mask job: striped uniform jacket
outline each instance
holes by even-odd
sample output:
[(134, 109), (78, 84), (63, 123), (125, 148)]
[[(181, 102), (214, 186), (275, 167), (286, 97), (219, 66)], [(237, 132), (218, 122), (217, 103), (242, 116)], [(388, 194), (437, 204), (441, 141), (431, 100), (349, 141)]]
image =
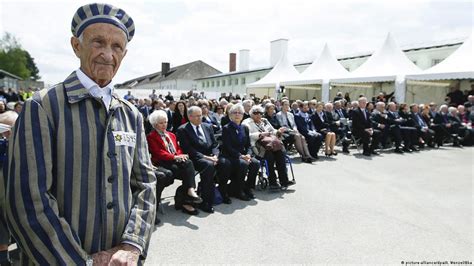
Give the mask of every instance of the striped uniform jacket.
[(39, 264), (80, 265), (85, 263), (89, 255), (112, 248), (124, 241), (132, 242), (143, 248), (143, 258), (145, 257), (154, 223), (155, 209), (155, 192), (156, 180), (152, 168), (143, 126), (143, 118), (135, 107), (113, 94), (109, 113), (100, 99), (92, 97), (73, 72), (65, 81), (50, 89), (37, 92), (32, 99), (25, 103), (23, 111), (17, 120), (10, 138), (8, 168), (8, 179), (6, 201), (6, 213), (9, 229), (21, 248), (22, 258), (29, 263)]

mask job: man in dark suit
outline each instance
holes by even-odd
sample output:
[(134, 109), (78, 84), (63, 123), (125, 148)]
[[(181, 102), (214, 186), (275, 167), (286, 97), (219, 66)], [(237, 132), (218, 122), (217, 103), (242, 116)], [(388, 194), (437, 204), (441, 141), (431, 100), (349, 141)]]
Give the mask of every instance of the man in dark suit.
[(313, 158), (318, 159), (318, 153), (322, 143), (323, 138), (321, 134), (317, 132), (313, 123), (311, 116), (308, 112), (309, 112), (309, 107), (307, 102), (303, 102), (301, 110), (295, 117), (295, 122), (298, 130), (306, 139), (308, 145), (308, 149), (310, 154)]
[(196, 106), (191, 106), (187, 111), (189, 122), (179, 127), (177, 132), (179, 141), (184, 153), (188, 154), (193, 163), (196, 170), (200, 172), (201, 181), (199, 185), (201, 194), (203, 201), (199, 207), (203, 212), (213, 213), (214, 210), (212, 206), (214, 197), (214, 176), (217, 172), (217, 177), (219, 181), (220, 190), (224, 193), (223, 197), (225, 201), (228, 201), (226, 188), (230, 173), (227, 170), (231, 168), (227, 160), (219, 157), (219, 153), (218, 144), (215, 138), (212, 127), (208, 124), (202, 122), (202, 109)]
[(434, 147), (434, 138), (435, 134), (434, 130), (430, 129), (429, 130), (429, 125), (424, 121), (419, 112), (419, 108), (417, 104), (411, 104), (410, 106), (410, 110), (412, 119), (410, 120), (411, 122), (411, 126), (416, 128), (417, 129), (418, 137), (422, 139), (428, 146), (433, 147)]
[(372, 154), (377, 155), (378, 153), (374, 150), (378, 146), (380, 135), (380, 131), (372, 128), (372, 125), (370, 119), (370, 113), (366, 110), (367, 102), (367, 98), (361, 97), (358, 101), (358, 108), (352, 111), (352, 130), (353, 134), (361, 139), (363, 144), (363, 155), (368, 156)]
[(387, 113), (385, 109), (385, 103), (382, 101), (376, 103), (376, 108), (373, 112), (371, 116), (372, 126), (380, 130), (381, 132), (381, 142), (384, 149), (387, 145), (388, 138), (390, 135), (395, 144), (395, 153), (403, 153), (403, 150), (400, 148), (402, 140), (400, 129), (400, 127), (395, 125), (390, 125)]
[(347, 113), (345, 113), (345, 110), (341, 109), (341, 101), (335, 102), (335, 106), (338, 106), (338, 109), (333, 109), (333, 105), (330, 103), (326, 103), (325, 106), (327, 121), (330, 125), (330, 129), (338, 136), (341, 141), (344, 154), (345, 153), (350, 153), (348, 148), (350, 143), (350, 132), (347, 126), (347, 124), (342, 122), (341, 118), (347, 121)]
[(441, 105), (439, 111), (435, 116), (433, 120), (434, 124), (440, 127), (444, 138), (451, 136), (453, 140), (453, 146), (460, 146), (460, 142), (459, 131), (458, 133), (459, 126), (457, 123), (453, 123), (448, 116), (448, 106), (446, 105)]
[(397, 110), (397, 104), (391, 101), (388, 105), (387, 119), (391, 128), (394, 127), (398, 127), (400, 131), (403, 140), (404, 146), (403, 150), (407, 152), (416, 151), (420, 151), (414, 144), (417, 138), (416, 137), (417, 133), (416, 132), (416, 128), (405, 126), (406, 120), (402, 118)]

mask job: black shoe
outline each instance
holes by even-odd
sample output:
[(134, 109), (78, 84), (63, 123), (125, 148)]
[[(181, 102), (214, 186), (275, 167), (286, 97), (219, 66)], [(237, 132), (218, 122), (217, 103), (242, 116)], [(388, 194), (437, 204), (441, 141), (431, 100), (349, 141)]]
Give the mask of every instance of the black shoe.
[(232, 202), (232, 201), (228, 196), (224, 196), (223, 199), (223, 203), (226, 204), (231, 204)]
[(292, 180), (289, 181), (282, 185), (282, 187), (287, 187), (292, 186), (296, 184), (296, 182)]
[(413, 151), (411, 150), (407, 147), (404, 147), (403, 150), (404, 152), (408, 152), (410, 153)]
[(280, 189), (281, 187), (279, 184), (275, 183), (271, 183), (270, 182), (269, 187), (271, 190), (276, 189)]
[(381, 154), (376, 151), (371, 151), (371, 154), (374, 155), (379, 155)]
[(333, 156), (337, 156), (338, 153), (335, 151), (333, 151), (332, 154)]
[(243, 192), (241, 192), (237, 194), (236, 197), (238, 199), (244, 201), (250, 201), (250, 198)]
[(182, 212), (186, 214), (193, 215), (198, 215), (199, 213), (199, 212), (195, 207), (193, 211), (191, 211), (183, 207), (182, 208)]
[(405, 152), (399, 148), (397, 148), (393, 151), (396, 153), (402, 154)]
[(347, 148), (343, 148), (343, 151), (341, 152), (346, 153), (350, 153), (349, 149)]
[(214, 208), (209, 204), (204, 202), (199, 205), (199, 209), (200, 209), (205, 212), (208, 213), (212, 213), (210, 214), (214, 213)]
[(155, 219), (155, 223), (154, 221), (155, 225), (159, 225), (161, 222), (161, 221), (156, 215)]
[(246, 188), (245, 190), (244, 188), (244, 192), (246, 196), (250, 199), (255, 199), (255, 195), (253, 194), (251, 189), (250, 188)]
[(196, 197), (194, 197), (188, 194), (186, 194), (185, 197), (184, 201), (187, 203), (194, 204), (198, 204), (202, 203), (202, 198), (198, 196)]
[(411, 146), (410, 149), (413, 151), (420, 151), (420, 149), (415, 146)]
[(365, 156), (369, 156), (370, 158), (371, 154), (372, 153), (364, 151), (362, 154)]

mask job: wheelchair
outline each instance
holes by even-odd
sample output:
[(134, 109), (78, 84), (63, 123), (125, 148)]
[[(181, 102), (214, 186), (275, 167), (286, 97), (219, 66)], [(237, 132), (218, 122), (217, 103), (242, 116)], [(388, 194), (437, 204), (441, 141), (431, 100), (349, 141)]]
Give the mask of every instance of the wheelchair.
[[(254, 157), (259, 160), (260, 164), (260, 169), (257, 176), (258, 177), (257, 186), (257, 190), (263, 191), (264, 190), (268, 187), (269, 183), (269, 178), (268, 180), (269, 172), (268, 161), (263, 158), (258, 157)], [(287, 167), (286, 166), (287, 172), (289, 168), (290, 169), (291, 177), (292, 177), (292, 181), (296, 183), (294, 175), (294, 173), (292, 165), (292, 161), (290, 157), (285, 153), (285, 160)]]

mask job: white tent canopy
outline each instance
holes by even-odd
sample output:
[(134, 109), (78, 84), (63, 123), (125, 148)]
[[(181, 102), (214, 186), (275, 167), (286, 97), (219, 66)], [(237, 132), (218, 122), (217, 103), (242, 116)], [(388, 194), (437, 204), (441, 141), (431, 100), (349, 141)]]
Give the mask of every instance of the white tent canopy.
[(448, 57), (444, 60), (438, 64), (426, 70), (419, 74), (407, 75), (406, 78), (410, 80), (436, 80), (459, 79), (474, 79), (474, 56), (473, 52), (474, 48), (473, 41), (471, 36), (455, 51)]
[(280, 83), (286, 86), (297, 85), (318, 84), (322, 84), (322, 101), (329, 101), (329, 79), (336, 77), (347, 77), (349, 73), (337, 60), (332, 54), (327, 44), (326, 43), (319, 57), (303, 72), (295, 79), (282, 82)]
[(404, 101), (406, 89), (405, 75), (410, 74), (417, 74), (422, 71), (404, 54), (395, 41), (389, 32), (381, 48), (377, 51), (363, 64), (358, 68), (349, 74), (349, 77), (346, 77), (331, 79), (331, 83), (363, 83), (386, 82), (395, 82), (395, 96), (397, 100), (401, 102)]
[(294, 66), (289, 60), (286, 53), (283, 53), (281, 58), (272, 70), (266, 75), (261, 79), (253, 83), (247, 85), (247, 88), (274, 88), (278, 87), (281, 81), (286, 80), (295, 79), (299, 74), (299, 73)]

